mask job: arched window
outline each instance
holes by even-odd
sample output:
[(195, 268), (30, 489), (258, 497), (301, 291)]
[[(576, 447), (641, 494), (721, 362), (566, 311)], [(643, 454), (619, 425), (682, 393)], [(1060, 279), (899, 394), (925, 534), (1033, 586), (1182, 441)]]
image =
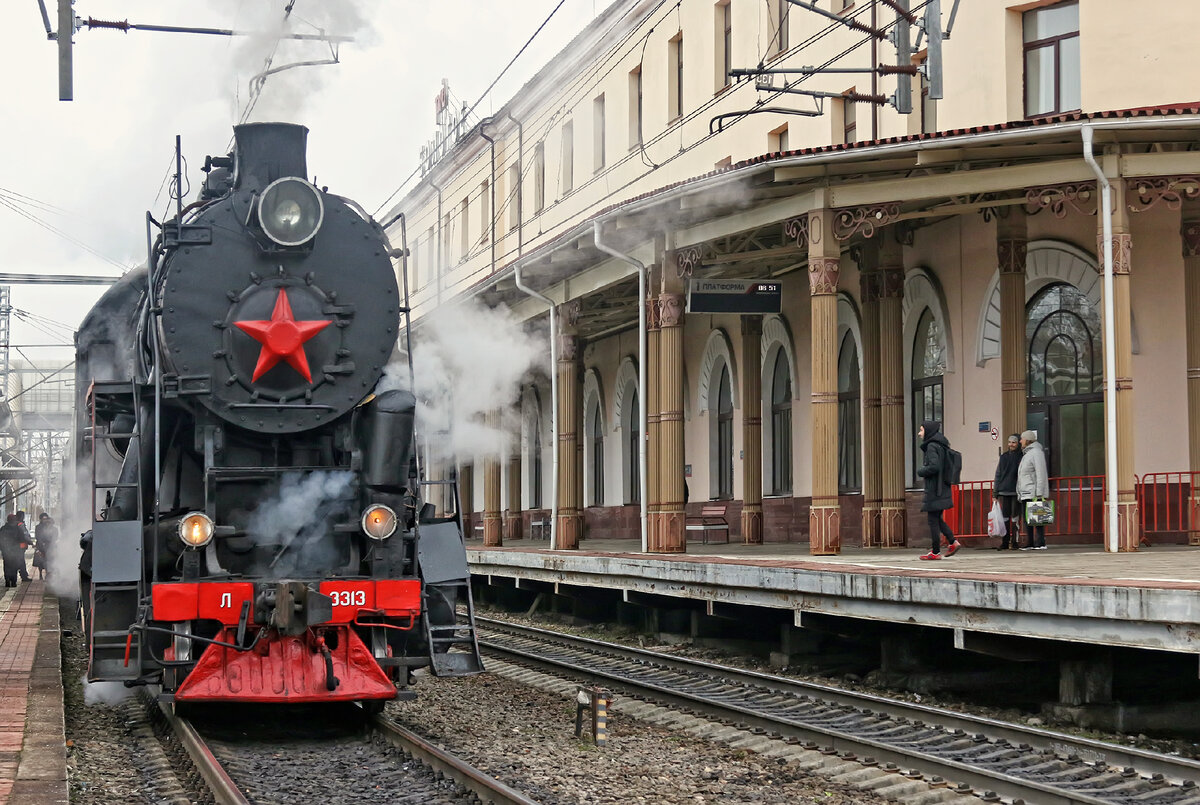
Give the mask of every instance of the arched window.
[(538, 407), (538, 416), (532, 429), (530, 466), (530, 509), (542, 508), (543, 467), (540, 406)]
[(733, 413), (732, 390), (729, 369), (727, 365), (721, 368), (716, 403), (717, 425), (716, 454), (717, 460), (717, 499), (730, 499), (733, 495)]
[[(912, 417), (912, 432), (914, 439), (923, 421), (930, 420), (942, 421), (944, 392), (943, 378), (946, 368), (945, 343), (941, 329), (931, 310), (925, 308), (920, 316), (913, 344), (911, 373)], [(919, 450), (913, 450), (914, 472), (924, 458)]]
[(785, 350), (781, 348), (777, 350), (771, 377), (771, 427), (772, 471), (771, 488), (773, 494), (789, 494), (792, 490), (792, 439), (791, 428), (792, 396), (790, 372)]
[(1028, 425), (1036, 431), (1048, 454), (1050, 473), (1060, 476), (1098, 475), (1104, 472), (1104, 431), (1100, 315), (1095, 306), (1082, 291), (1069, 284), (1054, 284), (1041, 291), (1029, 304), (1026, 328), (1028, 348)]
[(861, 394), (857, 346), (852, 333), (847, 332), (843, 338), (838, 359), (838, 443), (839, 493), (861, 492)]
[(603, 422), (598, 402), (594, 402), (591, 415), (592, 425), (591, 433), (589, 434), (591, 451), (591, 479), (592, 483), (591, 496), (591, 502), (593, 506), (602, 506), (604, 501), (604, 455)]
[(628, 485), (626, 491), (626, 502), (632, 504), (637, 504), (641, 503), (640, 486), (640, 450), (641, 442), (640, 423), (640, 402), (635, 386), (630, 393), (627, 419), (625, 431), (627, 436), (626, 463), (626, 471), (625, 475), (628, 480)]

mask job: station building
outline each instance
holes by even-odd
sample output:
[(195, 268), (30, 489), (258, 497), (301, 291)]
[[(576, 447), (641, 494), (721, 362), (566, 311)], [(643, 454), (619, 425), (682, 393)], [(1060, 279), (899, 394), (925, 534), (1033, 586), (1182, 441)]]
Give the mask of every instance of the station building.
[[(456, 466), (429, 466), (430, 475), (457, 473), (468, 518), (488, 546), (539, 535), (554, 511), (553, 548), (574, 549), (586, 538), (641, 538), (644, 551), (685, 552), (688, 520), (710, 505), (728, 520), (735, 541), (808, 542), (812, 554), (836, 554), (844, 546), (925, 546), (928, 539), (920, 505), (916, 430), (923, 419), (939, 420), (964, 461), (958, 528), (978, 533), (998, 454), (1008, 434), (1034, 428), (1047, 449), (1063, 539), (1131, 552), (1145, 539), (1187, 542), (1192, 536), (1191, 480), (1200, 466), (1200, 118), (1185, 35), (1200, 18), (1188, 4), (1115, 0), (962, 3), (941, 46), (940, 99), (927, 34), (918, 31), (926, 6), (881, 0), (814, 0), (817, 10), (785, 0), (616, 0), (493, 116), (439, 139), (424, 157), (420, 178), (395, 205), (410, 253), (396, 268), (407, 273), (417, 327), (428, 311), (466, 299), (506, 309), (537, 332), (551, 333), (554, 367), (528, 377), (512, 399), (495, 399), (496, 421), (519, 422), (505, 455), (459, 455)], [(738, 289), (747, 280), (766, 299), (779, 290), (777, 313), (696, 311), (697, 288)], [(1115, 384), (1117, 530), (1106, 530), (1105, 384)], [(1106, 245), (1111, 249), (1115, 374), (1104, 371)], [(915, 75), (811, 71), (812, 67), (869, 68), (879, 64), (917, 66)], [(901, 31), (907, 54), (873, 32)], [(950, 2), (942, 0), (942, 28), (950, 26)]]

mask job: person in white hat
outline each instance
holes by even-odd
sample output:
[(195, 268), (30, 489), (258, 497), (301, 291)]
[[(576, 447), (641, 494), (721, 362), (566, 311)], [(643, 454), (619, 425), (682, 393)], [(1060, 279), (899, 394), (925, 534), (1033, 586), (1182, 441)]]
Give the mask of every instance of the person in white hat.
[[(1021, 434), (1022, 457), (1017, 474), (1017, 494), (1022, 503), (1022, 510), (1029, 501), (1049, 498), (1049, 488), (1047, 466), (1044, 448), (1037, 440), (1037, 431), (1027, 430)], [(1044, 525), (1032, 525), (1026, 517), (1025, 525), (1026, 533), (1026, 544), (1020, 550), (1046, 550)]]

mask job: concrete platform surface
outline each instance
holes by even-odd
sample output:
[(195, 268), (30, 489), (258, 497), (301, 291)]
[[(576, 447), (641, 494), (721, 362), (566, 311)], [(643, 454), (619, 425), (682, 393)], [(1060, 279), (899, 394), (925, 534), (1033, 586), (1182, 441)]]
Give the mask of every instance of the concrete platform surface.
[(470, 540), (467, 551), (474, 575), (512, 578), (518, 583), (548, 583), (620, 590), (627, 601), (646, 595), (704, 600), (709, 614), (721, 615), (723, 605), (793, 609), (798, 627), (811, 614), (909, 623), (955, 629), (956, 642), (975, 632), (1200, 653), (1200, 547), (1159, 546), (1132, 553), (1106, 553), (1097, 546), (1052, 546), (1044, 551), (1000, 551), (966, 546), (953, 557), (931, 562), (918, 559), (926, 548), (882, 549), (851, 548), (836, 556), (811, 557), (806, 543), (774, 543), (762, 545), (688, 543), (686, 554), (645, 554), (630, 540), (585, 540), (578, 551), (549, 551), (545, 541), (517, 540), (499, 548), (484, 548), (480, 540)]
[(58, 602), (39, 580), (4, 589), (0, 601), (0, 805), (53, 805), (68, 802)]

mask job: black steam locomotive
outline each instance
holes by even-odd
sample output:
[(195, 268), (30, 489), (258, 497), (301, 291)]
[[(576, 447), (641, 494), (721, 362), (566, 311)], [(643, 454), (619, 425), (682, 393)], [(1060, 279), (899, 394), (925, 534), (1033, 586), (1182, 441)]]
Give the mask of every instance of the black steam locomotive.
[[(207, 160), (201, 197), (161, 225), (147, 213), (148, 268), (129, 272), (90, 311), (76, 336), (77, 457), (82, 489), (91, 489), (92, 529), (84, 537), (81, 593), (90, 650), (89, 679), (160, 685), (178, 702), (227, 701), (287, 702), (357, 701), (374, 710), (410, 685), (412, 669), (427, 666), (438, 676), (481, 671), (456, 489), (442, 489), (440, 510), (427, 503), (414, 448), (415, 398), (409, 389), (385, 376), (385, 366), (409, 355), (396, 347), (402, 326), (408, 328), (407, 283), (401, 293), (391, 261), (394, 254), (382, 228), (355, 204), (306, 180), (306, 128), (286, 123), (236, 126), (233, 153)], [(457, 624), (456, 608), (466, 605), (466, 625)], [(400, 379), (412, 379), (410, 362)]]

